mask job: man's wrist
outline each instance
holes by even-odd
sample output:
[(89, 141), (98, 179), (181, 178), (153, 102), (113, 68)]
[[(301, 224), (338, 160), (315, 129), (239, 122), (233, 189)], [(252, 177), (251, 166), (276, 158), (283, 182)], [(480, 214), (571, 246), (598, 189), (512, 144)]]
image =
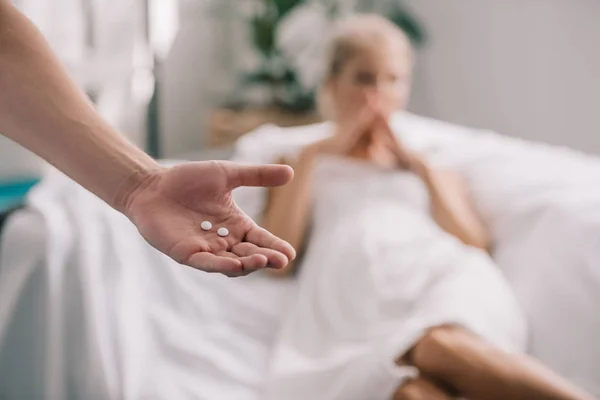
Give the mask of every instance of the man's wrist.
[(165, 169), (156, 162), (152, 164), (148, 163), (148, 165), (138, 165), (123, 179), (113, 199), (113, 207), (131, 219), (131, 211), (130, 213), (131, 206), (138, 194), (149, 187), (158, 179), (160, 172)]

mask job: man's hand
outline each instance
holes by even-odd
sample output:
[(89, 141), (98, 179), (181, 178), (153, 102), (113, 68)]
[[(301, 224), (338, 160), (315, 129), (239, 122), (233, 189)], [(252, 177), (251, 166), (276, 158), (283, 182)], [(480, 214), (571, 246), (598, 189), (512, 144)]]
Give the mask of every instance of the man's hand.
[[(270, 187), (284, 185), (292, 179), (293, 171), (290, 167), (282, 165), (254, 166), (243, 166), (228, 162), (209, 161), (184, 164), (155, 172), (125, 199), (125, 214), (133, 221), (144, 238), (152, 245), (178, 262), (208, 272), (219, 272), (231, 277), (243, 276), (265, 267), (282, 268), (295, 258), (295, 250), (287, 243), (261, 228), (237, 207), (232, 197), (232, 190), (241, 186), (263, 186)], [(204, 231), (200, 226), (203, 221), (210, 221), (214, 227), (209, 231)], [(220, 237), (216, 232), (221, 226), (229, 230), (228, 237)]]
[[(0, 0), (0, 133), (34, 152), (131, 219), (148, 242), (178, 261), (206, 271), (222, 272), (230, 276), (239, 276), (268, 265), (277, 268), (284, 267), (296, 254), (291, 247), (259, 227), (237, 208), (231, 197), (231, 190), (240, 185), (271, 186), (286, 184), (294, 174), (290, 167), (282, 166), (243, 167), (230, 163), (192, 163), (169, 169), (160, 168), (154, 160), (112, 128), (95, 110), (85, 95), (69, 76), (40, 33), (28, 19), (6, 0)], [(205, 232), (199, 225), (205, 220), (211, 221), (215, 229)], [(231, 233), (225, 238), (218, 237), (216, 230), (220, 227), (226, 227)]]

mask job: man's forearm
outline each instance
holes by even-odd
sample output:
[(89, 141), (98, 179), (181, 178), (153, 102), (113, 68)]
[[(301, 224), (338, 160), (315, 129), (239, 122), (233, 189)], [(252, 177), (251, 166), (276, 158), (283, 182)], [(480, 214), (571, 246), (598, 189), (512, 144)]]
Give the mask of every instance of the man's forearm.
[(96, 112), (84, 94), (68, 76), (65, 70), (50, 49), (43, 37), (30, 21), (5, 0), (0, 0), (0, 132), (42, 157), (120, 211), (124, 211), (124, 203), (128, 193), (143, 182), (159, 167), (155, 161), (110, 127)]

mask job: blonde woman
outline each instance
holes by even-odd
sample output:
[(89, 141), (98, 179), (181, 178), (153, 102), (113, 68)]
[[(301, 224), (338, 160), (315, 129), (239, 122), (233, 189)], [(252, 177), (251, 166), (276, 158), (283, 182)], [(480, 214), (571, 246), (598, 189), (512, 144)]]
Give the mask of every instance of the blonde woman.
[(386, 122), (395, 110), (404, 108), (409, 97), (413, 60), (412, 49), (405, 35), (390, 22), (375, 15), (357, 15), (339, 24), (330, 40), (321, 100), (324, 113), (333, 123), (328, 138), (303, 148), (294, 160), (285, 161), (295, 167), (296, 179), (289, 185), (271, 190), (263, 222), (266, 228), (304, 252), (301, 264), (294, 264), (274, 273), (284, 278), (299, 268), (300, 291), (296, 305), (290, 309), (273, 355), (266, 391), (267, 399), (448, 399), (461, 396), (472, 400), (543, 399), (589, 399), (593, 398), (523, 354), (526, 335), (524, 318), (508, 286), (487, 254), (491, 240), (458, 175), (440, 170), (403, 146)]

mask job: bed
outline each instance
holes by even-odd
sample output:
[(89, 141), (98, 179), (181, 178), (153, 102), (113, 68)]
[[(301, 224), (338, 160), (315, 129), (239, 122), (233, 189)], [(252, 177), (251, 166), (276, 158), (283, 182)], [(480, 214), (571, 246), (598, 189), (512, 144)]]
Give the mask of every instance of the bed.
[[(294, 281), (275, 287), (259, 274), (238, 281), (199, 273), (176, 265), (144, 244), (128, 221), (62, 175), (53, 172), (30, 194), (26, 208), (10, 216), (0, 241), (0, 394), (8, 398), (87, 398), (258, 399), (270, 350), (256, 344), (276, 340), (278, 322), (295, 290)], [(577, 384), (600, 397), (600, 349), (596, 342), (600, 334), (600, 318), (596, 309), (600, 301), (600, 177), (600, 160), (568, 149), (537, 144), (404, 113), (394, 116), (393, 125), (407, 145), (428, 155), (438, 163), (451, 165), (465, 176), (476, 204), (492, 233), (495, 245), (493, 257), (510, 281), (530, 321), (529, 352)], [(265, 126), (241, 138), (233, 159), (242, 162), (271, 162), (281, 153), (292, 153), (303, 145), (317, 139), (313, 129)], [(236, 201), (252, 216), (257, 217), (264, 204), (259, 188), (236, 192)], [(251, 310), (246, 305), (250, 301), (261, 304)], [(214, 293), (227, 293), (215, 301)]]
[(14, 210), (12, 209), (8, 209), (10, 210), (7, 210), (0, 212), (0, 236), (2, 232), (2, 230), (6, 221)]
[(14, 179), (7, 181), (0, 181), (0, 238), (4, 226), (9, 217), (23, 206), (26, 194), (34, 186), (38, 183), (38, 179)]

